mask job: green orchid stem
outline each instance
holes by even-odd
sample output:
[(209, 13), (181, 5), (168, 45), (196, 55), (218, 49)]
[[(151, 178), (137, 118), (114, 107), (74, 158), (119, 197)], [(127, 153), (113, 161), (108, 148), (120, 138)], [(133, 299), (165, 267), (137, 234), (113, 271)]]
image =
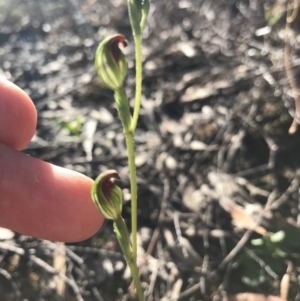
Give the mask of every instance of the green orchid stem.
[(133, 258), (136, 262), (137, 252), (137, 189), (136, 168), (135, 163), (134, 140), (134, 133), (131, 126), (132, 124), (132, 120), (129, 107), (127, 96), (124, 88), (123, 87), (115, 91), (115, 98), (120, 118), (123, 126), (127, 149), (130, 174), (130, 178), (131, 204), (131, 216), (132, 238), (132, 248)]
[(137, 235), (137, 187), (135, 159), (134, 150), (134, 141), (133, 136), (136, 129), (137, 124), (140, 111), (141, 102), (142, 86), (142, 41), (141, 34), (134, 34), (135, 49), (136, 69), (136, 85), (135, 96), (134, 109), (133, 116), (131, 124), (131, 134), (126, 135), (126, 139), (128, 155), (129, 164), (130, 172), (131, 194), (131, 204), (132, 212), (131, 216), (132, 222), (132, 232), (133, 252), (133, 256), (136, 261), (137, 249), (137, 241), (136, 243)]
[(127, 261), (127, 263), (130, 269), (133, 280), (137, 293), (139, 301), (145, 301), (144, 293), (143, 292), (140, 279), (139, 276), (139, 271), (137, 267), (136, 262), (133, 260), (129, 261), (131, 262)]
[(141, 34), (134, 34), (135, 53), (136, 67), (136, 84), (135, 97), (134, 110), (132, 124), (131, 128), (134, 134), (137, 125), (140, 109), (141, 104), (142, 86), (142, 39)]
[(134, 144), (133, 133), (129, 132), (131, 133), (125, 134), (126, 144), (127, 146), (128, 158), (130, 174), (130, 179), (131, 201), (131, 217), (132, 237), (132, 249), (133, 257), (134, 261), (136, 261), (137, 255), (137, 187), (136, 170), (135, 161)]
[(119, 116), (121, 120), (125, 136), (126, 135), (130, 133), (132, 133), (133, 134), (131, 130), (132, 119), (131, 115), (127, 96), (124, 87), (122, 87), (114, 91), (115, 92), (114, 97), (115, 99), (119, 115)]
[(117, 220), (114, 221), (114, 229), (119, 242), (125, 257), (127, 263), (130, 269), (133, 279), (137, 293), (139, 301), (145, 301), (145, 299), (142, 288), (139, 276), (139, 272), (136, 263), (136, 261), (133, 256), (131, 247), (130, 240), (126, 224), (121, 216), (119, 216)]

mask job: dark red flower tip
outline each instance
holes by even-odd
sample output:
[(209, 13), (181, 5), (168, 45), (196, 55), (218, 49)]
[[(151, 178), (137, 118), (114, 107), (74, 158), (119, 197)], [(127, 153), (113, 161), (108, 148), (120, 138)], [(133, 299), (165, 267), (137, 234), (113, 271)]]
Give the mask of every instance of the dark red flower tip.
[(100, 188), (99, 186), (98, 189), (101, 189), (103, 194), (105, 198), (105, 199), (109, 201), (110, 199), (109, 197), (112, 190), (115, 186), (116, 185), (114, 181), (114, 179), (120, 180), (120, 177), (118, 173), (116, 172), (112, 172), (107, 174), (103, 177), (102, 183)]
[(127, 42), (124, 36), (125, 35), (120, 34), (116, 34), (110, 41), (110, 47), (111, 53), (115, 61), (116, 62), (118, 63), (119, 62), (121, 57), (121, 53), (120, 46), (125, 47), (127, 46)]

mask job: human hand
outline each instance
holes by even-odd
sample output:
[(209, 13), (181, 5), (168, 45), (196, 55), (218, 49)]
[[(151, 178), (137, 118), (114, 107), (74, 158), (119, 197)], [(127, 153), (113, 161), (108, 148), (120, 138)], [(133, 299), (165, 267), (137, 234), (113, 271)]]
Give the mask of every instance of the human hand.
[(21, 233), (45, 239), (69, 242), (83, 240), (93, 235), (99, 228), (103, 222), (103, 218), (91, 200), (90, 191), (93, 181), (89, 178), (79, 173), (53, 165), (29, 156), (18, 151), (26, 146), (31, 139), (35, 131), (37, 115), (34, 105), (26, 93), (12, 83), (0, 78), (0, 225)]

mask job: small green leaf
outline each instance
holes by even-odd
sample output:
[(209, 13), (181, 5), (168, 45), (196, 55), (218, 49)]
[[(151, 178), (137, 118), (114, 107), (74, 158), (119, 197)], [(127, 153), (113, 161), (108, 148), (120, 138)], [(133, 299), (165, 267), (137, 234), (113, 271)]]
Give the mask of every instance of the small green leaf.
[(282, 229), (282, 230), (284, 233), (284, 239), (282, 242), (286, 247), (291, 248), (297, 248), (297, 250), (300, 246), (300, 238), (299, 240), (300, 234), (300, 230), (297, 226), (287, 223)]
[(255, 239), (251, 240), (251, 244), (254, 246), (262, 246), (264, 243), (263, 239), (259, 238), (257, 239)]
[(279, 243), (283, 241), (285, 237), (285, 232), (281, 230), (282, 231), (279, 231), (270, 236), (270, 238), (271, 242), (275, 243)]
[(256, 287), (260, 285), (266, 281), (265, 277), (260, 265), (252, 259), (249, 255), (245, 254), (240, 260), (241, 267), (243, 272), (242, 273), (242, 279), (241, 277), (242, 282), (249, 286), (254, 287)]
[(291, 252), (287, 250), (288, 251), (284, 251), (284, 250), (280, 248), (276, 248), (275, 251), (275, 255), (280, 256), (278, 257), (286, 258)]
[(53, 118), (54, 122), (60, 126), (60, 128), (68, 130), (70, 135), (75, 136), (77, 136), (81, 134), (83, 121), (82, 116), (78, 115), (74, 120), (68, 121), (62, 120), (59, 118), (55, 117)]
[(247, 275), (242, 277), (242, 282), (243, 282), (247, 285), (251, 287), (256, 287), (262, 284), (266, 281), (266, 277), (262, 275)]
[(70, 134), (75, 136), (80, 135), (82, 128), (82, 118), (81, 116), (77, 116), (76, 119), (68, 122), (64, 121), (60, 122), (60, 126), (68, 130)]

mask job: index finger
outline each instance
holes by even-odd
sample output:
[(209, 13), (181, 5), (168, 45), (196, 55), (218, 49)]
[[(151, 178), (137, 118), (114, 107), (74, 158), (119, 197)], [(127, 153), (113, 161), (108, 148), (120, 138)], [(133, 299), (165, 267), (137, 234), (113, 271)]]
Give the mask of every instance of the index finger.
[(11, 147), (19, 150), (25, 147), (29, 142), (34, 134), (37, 121), (37, 113), (34, 105), (32, 101), (26, 93), (14, 84), (0, 77), (0, 142)]

